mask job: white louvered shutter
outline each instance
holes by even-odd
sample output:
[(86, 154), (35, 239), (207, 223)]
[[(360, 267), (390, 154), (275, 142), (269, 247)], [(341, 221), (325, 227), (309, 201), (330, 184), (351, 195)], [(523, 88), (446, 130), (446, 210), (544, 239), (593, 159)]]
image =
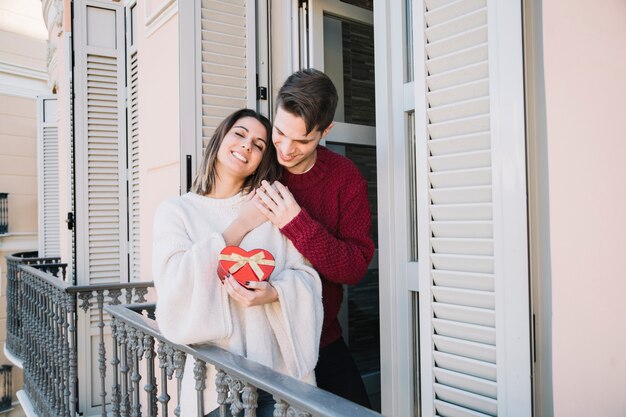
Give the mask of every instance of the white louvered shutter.
[(225, 117), (236, 110), (253, 105), (254, 101), (250, 102), (250, 95), (255, 94), (250, 88), (251, 79), (250, 74), (256, 71), (250, 64), (251, 59), (254, 55), (254, 49), (250, 47), (251, 39), (251, 32), (255, 29), (249, 27), (251, 7), (248, 1), (242, 0), (231, 1), (227, 3), (209, 0), (201, 0), (201, 21), (200, 25), (201, 47), (201, 83), (202, 129), (203, 149), (217, 126)]
[(74, 79), (76, 92), (75, 115), (76, 134), (75, 138), (76, 186), (77, 266), (77, 282), (81, 284), (115, 282), (126, 282), (128, 278), (127, 241), (126, 150), (125, 69), (124, 8), (117, 1), (74, 1), (74, 38), (75, 66)]
[(38, 191), (39, 227), (39, 257), (60, 257), (60, 224), (59, 179), (58, 110), (57, 99), (53, 96), (41, 96), (37, 98), (38, 118)]
[(139, 281), (141, 277), (140, 272), (140, 242), (139, 177), (140, 160), (139, 143), (139, 88), (138, 83), (139, 77), (138, 54), (136, 42), (136, 36), (137, 14), (138, 8), (135, 3), (127, 12), (126, 40), (127, 48), (127, 101), (128, 165), (128, 196), (129, 258), (129, 267), (130, 281)]
[[(425, 0), (416, 6), (416, 63), (416, 102), (422, 102), (424, 107), (416, 109), (416, 119), (423, 129), (417, 133), (421, 168), (421, 210), (428, 210), (427, 222), (419, 225), (420, 286), (420, 335), (422, 400), (424, 415), (463, 416), (530, 415), (530, 341), (528, 331), (528, 278), (525, 228), (526, 224), (524, 187), (517, 187), (513, 203), (521, 206), (510, 212), (504, 199), (509, 190), (502, 184), (520, 179), (506, 177), (512, 168), (506, 166), (512, 159), (514, 168), (524, 165), (523, 103), (520, 117), (519, 108), (507, 108), (511, 98), (503, 98), (510, 88), (513, 98), (522, 98), (521, 58), (513, 75), (505, 73), (507, 64), (501, 50), (516, 34), (509, 36), (504, 32), (520, 30), (514, 25), (507, 27), (500, 11), (512, 7), (485, 0)], [(506, 137), (507, 122), (516, 116), (518, 133)], [(511, 49), (521, 54), (521, 37)], [(512, 287), (523, 289), (517, 295), (509, 293)]]

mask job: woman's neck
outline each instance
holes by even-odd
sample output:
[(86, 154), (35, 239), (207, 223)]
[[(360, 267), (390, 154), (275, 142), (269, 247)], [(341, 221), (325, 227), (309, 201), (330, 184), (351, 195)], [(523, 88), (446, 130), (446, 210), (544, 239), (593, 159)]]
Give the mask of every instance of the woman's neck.
[(217, 176), (213, 189), (206, 196), (213, 198), (227, 198), (232, 197), (237, 194), (241, 192), (243, 185), (243, 180), (226, 179), (222, 179)]

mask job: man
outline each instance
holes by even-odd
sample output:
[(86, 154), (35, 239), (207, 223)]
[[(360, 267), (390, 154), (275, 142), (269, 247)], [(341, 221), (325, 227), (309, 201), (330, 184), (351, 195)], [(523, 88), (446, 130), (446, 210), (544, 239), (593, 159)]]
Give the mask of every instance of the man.
[(335, 87), (328, 76), (314, 68), (293, 73), (285, 82), (278, 93), (272, 138), (277, 150), (277, 157), (284, 170), (281, 181), (271, 185), (265, 181), (257, 191), (257, 208), (281, 230), (318, 272), (322, 278), (323, 292), (324, 320), (320, 345), (320, 358), (315, 370), (318, 387), (371, 408), (360, 374), (342, 337), (338, 316), (343, 298), (343, 284), (353, 285), (358, 283), (366, 273), (374, 251), (374, 245), (370, 235), (371, 218), (367, 193), (367, 183), (356, 167), (350, 160), (331, 151), (319, 144), (331, 129), (338, 98)]

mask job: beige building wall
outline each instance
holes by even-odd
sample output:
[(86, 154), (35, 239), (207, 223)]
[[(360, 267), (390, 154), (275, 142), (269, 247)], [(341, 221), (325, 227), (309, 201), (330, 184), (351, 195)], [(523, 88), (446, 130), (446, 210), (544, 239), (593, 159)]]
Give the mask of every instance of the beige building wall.
[(178, 14), (167, 8), (169, 1), (149, 1), (144, 6), (144, 1), (139, 0), (137, 4), (140, 11), (138, 15), (139, 114), (140, 179), (141, 277), (144, 282), (153, 280), (151, 269), (151, 259), (153, 218), (158, 205), (165, 199), (179, 194), (180, 180), (179, 85)]
[(551, 366), (554, 415), (559, 417), (594, 416), (626, 416), (626, 327), (623, 322), (626, 315), (626, 163), (626, 143), (623, 122), (626, 111), (626, 1), (608, 0), (591, 8), (589, 2), (557, 0), (542, 2), (543, 63), (544, 69), (546, 143), (542, 145), (546, 150), (547, 174), (544, 179), (549, 197), (548, 218), (549, 248), (550, 275), (538, 278), (551, 280), (551, 315), (540, 320), (551, 320)]
[[(22, 0), (9, 2), (0, 2), (0, 192), (9, 192), (9, 233), (0, 237), (0, 264), (2, 283), (0, 290), (0, 343), (3, 347), (6, 339), (6, 263), (5, 256), (12, 253), (37, 249), (37, 166), (36, 95), (49, 93), (46, 74), (47, 34), (41, 12), (41, 2), (34, 0)], [(12, 416), (23, 415), (15, 394), (22, 385), (22, 371), (14, 365), (13, 370), (13, 401), (15, 408), (8, 414)], [(5, 364), (11, 363), (0, 351), (0, 363)]]

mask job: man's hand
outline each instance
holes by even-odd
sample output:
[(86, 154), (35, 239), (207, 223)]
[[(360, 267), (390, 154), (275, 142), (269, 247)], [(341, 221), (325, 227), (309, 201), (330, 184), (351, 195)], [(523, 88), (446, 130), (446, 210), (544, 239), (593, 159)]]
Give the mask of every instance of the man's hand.
[(223, 281), (223, 285), (224, 285), (231, 298), (247, 307), (266, 304), (274, 302), (279, 299), (277, 290), (267, 281), (254, 281), (248, 282), (245, 288), (236, 281), (232, 275), (227, 275)]
[(300, 213), (301, 209), (292, 194), (284, 185), (277, 181), (270, 185), (265, 179), (260, 187), (256, 190), (256, 195), (253, 199), (258, 210), (276, 226), (281, 229)]

